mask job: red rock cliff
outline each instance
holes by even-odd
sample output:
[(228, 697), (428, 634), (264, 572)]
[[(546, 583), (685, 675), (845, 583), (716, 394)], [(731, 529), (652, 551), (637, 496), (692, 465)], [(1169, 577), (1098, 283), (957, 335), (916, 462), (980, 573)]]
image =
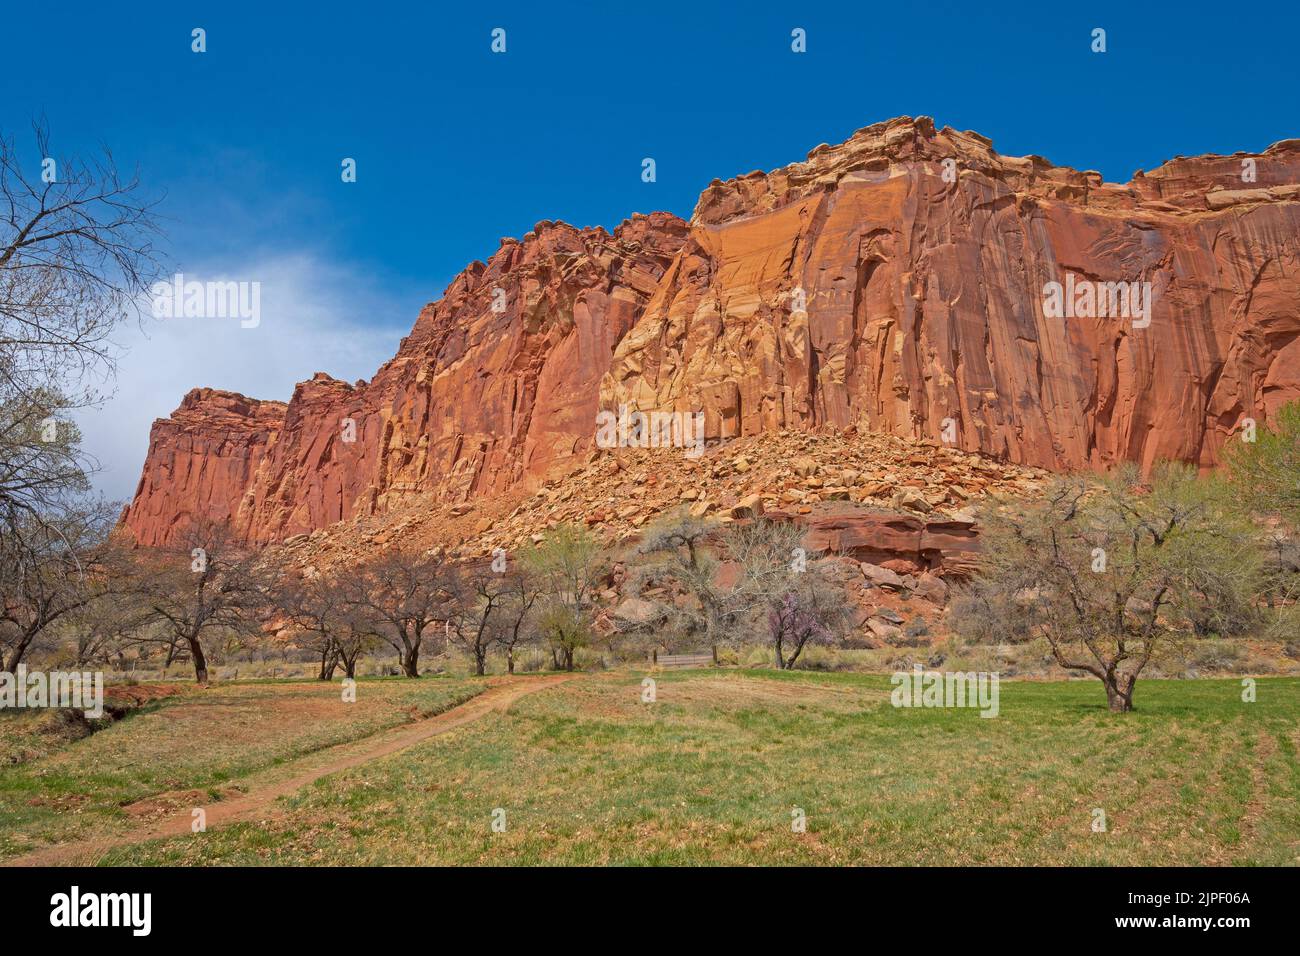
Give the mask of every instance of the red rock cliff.
[(364, 513), (383, 511), (403, 498), (429, 494), (463, 500), (500, 491), (588, 448), (593, 440), (599, 381), (620, 338), (631, 328), (686, 235), (686, 224), (673, 215), (658, 213), (626, 221), (612, 233), (544, 221), (520, 241), (507, 238), (487, 263), (474, 262), (451, 283), (441, 300), (426, 307), (395, 356), (370, 381), (349, 385), (321, 373), (298, 385), (288, 406), (203, 390), (192, 392), (171, 419), (155, 422), (142, 480), (122, 521), (142, 545), (166, 545), (188, 516), (199, 509), (230, 520), (238, 533), (256, 544), (275, 541)]
[[(267, 543), (425, 494), (458, 501), (502, 491), (590, 448), (597, 408), (704, 410), (710, 438), (833, 424), (941, 440), (948, 419), (958, 447), (1057, 470), (1174, 458), (1213, 466), (1232, 427), (1300, 396), (1300, 143), (1286, 140), (1261, 154), (1176, 159), (1121, 186), (1033, 157), (1001, 157), (983, 137), (905, 118), (863, 129), (839, 147), (819, 146), (801, 163), (708, 186), (689, 225), (664, 212), (635, 218), (609, 233), (548, 222), (457, 276), (440, 301), (425, 308), (395, 357), (369, 382), (349, 385), (322, 374), (298, 386), (288, 406), (199, 389), (154, 429), (141, 483), (123, 522), (143, 544), (163, 544), (196, 510), (227, 517), (249, 541)], [(1140, 328), (1131, 317), (1051, 317), (1043, 287), (1068, 275), (1089, 283), (1151, 283), (1150, 324)], [(1255, 160), (1255, 181), (1242, 182), (1243, 159)]]
[[(605, 403), (627, 402), (643, 409), (705, 409), (710, 438), (829, 424), (940, 439), (948, 418), (958, 446), (1053, 470), (1175, 458), (1212, 466), (1232, 427), (1300, 396), (1300, 140), (1286, 141), (1255, 157), (1255, 182), (1242, 184), (1243, 155), (1175, 160), (1122, 186), (1033, 157), (1000, 157), (985, 138), (905, 118), (863, 129), (841, 146), (815, 148), (804, 163), (709, 185), (696, 207), (690, 236), (636, 327), (622, 339), (602, 387)], [(1051, 317), (1043, 299), (1046, 282), (1067, 282), (1067, 274), (1089, 283), (1150, 282), (1150, 325), (1120, 317)]]

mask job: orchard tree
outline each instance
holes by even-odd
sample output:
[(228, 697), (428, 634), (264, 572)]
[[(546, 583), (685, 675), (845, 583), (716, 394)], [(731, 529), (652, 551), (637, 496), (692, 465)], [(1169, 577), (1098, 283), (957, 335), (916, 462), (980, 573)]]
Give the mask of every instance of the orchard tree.
[(505, 572), (503, 584), (504, 601), (495, 626), (497, 633), (497, 644), (506, 652), (507, 672), (511, 675), (515, 674), (516, 653), (520, 648), (534, 641), (537, 633), (535, 609), (543, 592), (532, 573), (521, 564), (517, 563)]
[(256, 635), (270, 605), (270, 595), (279, 587), (273, 572), (257, 563), (257, 557), (239, 545), (224, 524), (209, 520), (196, 521), (180, 537), (178, 547), (142, 556), (138, 571), (138, 588), (143, 592), (153, 620), (159, 623), (163, 641), (169, 645), (169, 662), (177, 649), (184, 649), (193, 664), (197, 683), (205, 686), (209, 679), (205, 639), (214, 634)]
[(476, 674), (482, 677), (485, 673), (487, 655), (500, 636), (499, 625), (504, 615), (507, 593), (503, 573), (495, 571), (489, 562), (479, 561), (462, 565), (450, 576), (453, 595), (449, 605), (447, 638), (470, 655), (474, 661)]
[(844, 636), (848, 626), (849, 614), (843, 588), (824, 578), (818, 570), (812, 570), (789, 582), (775, 592), (767, 603), (768, 631), (776, 664), (779, 669), (792, 669), (806, 647), (812, 644), (830, 645)]
[(725, 639), (728, 620), (727, 595), (717, 583), (719, 565), (711, 546), (721, 536), (718, 522), (694, 517), (683, 508), (654, 522), (647, 530), (638, 551), (645, 560), (634, 566), (625, 589), (638, 594), (647, 587), (666, 586), (684, 593), (691, 599), (687, 602), (673, 602), (663, 607), (669, 630), (711, 645)]
[(1198, 478), (1193, 468), (1168, 465), (1157, 468), (1146, 484), (1131, 466), (1099, 481), (1081, 477), (1058, 479), (1039, 501), (994, 503), (984, 509), (983, 561), (972, 586), (978, 605), (1014, 608), (1007, 616), (1046, 640), (1058, 665), (1092, 675), (1103, 683), (1111, 711), (1124, 712), (1133, 709), (1134, 685), (1151, 660), (1203, 626), (1206, 607), (1226, 617), (1249, 613), (1260, 570), (1260, 548), (1256, 530), (1217, 480)]
[(355, 679), (358, 660), (379, 643), (382, 620), (373, 610), (358, 602), (348, 586), (350, 573), (337, 571), (326, 574), (299, 572), (284, 573), (273, 599), (282, 624), (290, 625), (294, 642), (313, 651), (319, 658), (318, 680), (331, 681), (337, 668), (342, 665), (346, 677)]
[(776, 667), (791, 670), (809, 644), (831, 644), (845, 635), (849, 624), (848, 604), (842, 587), (826, 575), (825, 566), (817, 561), (819, 554), (802, 548), (803, 530), (792, 520), (777, 521), (760, 517), (728, 527), (724, 539), (727, 555), (738, 567), (737, 579), (727, 595), (728, 615), (733, 627), (749, 633), (765, 623)]
[(434, 636), (448, 624), (456, 610), (457, 588), (453, 568), (442, 551), (414, 554), (394, 549), (377, 555), (363, 563), (342, 587), (352, 610), (372, 623), (374, 633), (396, 650), (404, 676), (419, 678), (419, 658), (427, 636)]

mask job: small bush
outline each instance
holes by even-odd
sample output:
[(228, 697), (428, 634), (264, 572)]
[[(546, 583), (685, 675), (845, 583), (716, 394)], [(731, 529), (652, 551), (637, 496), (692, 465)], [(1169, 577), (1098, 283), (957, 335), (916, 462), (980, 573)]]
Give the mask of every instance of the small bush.
[(1224, 640), (1207, 640), (1196, 643), (1191, 656), (1190, 664), (1198, 670), (1226, 671), (1233, 672), (1245, 661), (1245, 651), (1238, 645)]

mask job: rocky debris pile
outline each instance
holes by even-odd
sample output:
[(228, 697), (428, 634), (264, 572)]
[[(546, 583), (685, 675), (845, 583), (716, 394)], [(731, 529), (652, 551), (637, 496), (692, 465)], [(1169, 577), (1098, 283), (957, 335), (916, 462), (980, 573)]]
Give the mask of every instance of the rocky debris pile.
[[(1022, 496), (1034, 493), (1049, 476), (1046, 472), (996, 461), (931, 442), (849, 430), (838, 431), (771, 433), (720, 443), (694, 458), (681, 449), (621, 449), (592, 451), (583, 465), (546, 477), (535, 490), (474, 501), (405, 508), (292, 537), (282, 544), (287, 552), (334, 564), (379, 546), (447, 547), (465, 556), (487, 556), (499, 548), (511, 552), (538, 544), (548, 531), (564, 523), (584, 524), (609, 545), (629, 539), (660, 515), (683, 509), (693, 516), (726, 522), (766, 514), (792, 517), (808, 526), (812, 548), (879, 559), (963, 548), (957, 543), (976, 521), (972, 503), (989, 494)], [(942, 561), (936, 556), (914, 564), (937, 567)]]
[[(764, 516), (797, 522), (807, 529), (804, 545), (822, 558), (844, 586), (856, 612), (860, 646), (907, 643), (918, 636), (905, 630), (918, 617), (933, 625), (946, 601), (949, 579), (969, 573), (978, 551), (975, 505), (988, 494), (1021, 497), (1033, 494), (1049, 476), (1046, 472), (1000, 462), (931, 442), (849, 430), (766, 434), (720, 443), (693, 457), (679, 448), (594, 450), (582, 465), (548, 475), (534, 491), (428, 507), (409, 507), (292, 537), (275, 549), (298, 566), (320, 570), (351, 566), (379, 548), (448, 549), (459, 558), (486, 557), (500, 548), (512, 555), (541, 543), (549, 531), (566, 522), (584, 525), (619, 554), (631, 551), (645, 529), (659, 517), (678, 511), (724, 523)], [(664, 596), (623, 594), (617, 572), (603, 597), (612, 627), (647, 613), (645, 602)]]

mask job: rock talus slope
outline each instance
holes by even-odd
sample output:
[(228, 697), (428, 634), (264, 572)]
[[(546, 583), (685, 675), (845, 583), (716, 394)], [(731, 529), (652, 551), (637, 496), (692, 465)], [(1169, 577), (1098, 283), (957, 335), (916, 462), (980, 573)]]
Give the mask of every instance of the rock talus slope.
[[(141, 482), (122, 521), (142, 545), (169, 544), (195, 513), (225, 518), (252, 544), (275, 542), (339, 522), (434, 503), (486, 501), (590, 462), (597, 409), (703, 411), (709, 440), (783, 431), (846, 430), (945, 442), (957, 449), (1053, 470), (1178, 459), (1213, 467), (1234, 426), (1300, 396), (1300, 140), (1287, 140), (1262, 153), (1175, 159), (1120, 186), (1037, 157), (1003, 157), (981, 136), (903, 117), (860, 130), (841, 146), (819, 146), (801, 163), (709, 185), (689, 224), (664, 212), (634, 217), (611, 233), (546, 222), (460, 274), (371, 381), (349, 385), (322, 374), (298, 386), (288, 405), (197, 388), (171, 418), (155, 423)], [(1117, 316), (1051, 318), (1044, 306), (1044, 285), (1070, 276), (1086, 282), (1150, 282), (1150, 325)], [(1243, 182), (1244, 159), (1253, 160), (1255, 177)]]

